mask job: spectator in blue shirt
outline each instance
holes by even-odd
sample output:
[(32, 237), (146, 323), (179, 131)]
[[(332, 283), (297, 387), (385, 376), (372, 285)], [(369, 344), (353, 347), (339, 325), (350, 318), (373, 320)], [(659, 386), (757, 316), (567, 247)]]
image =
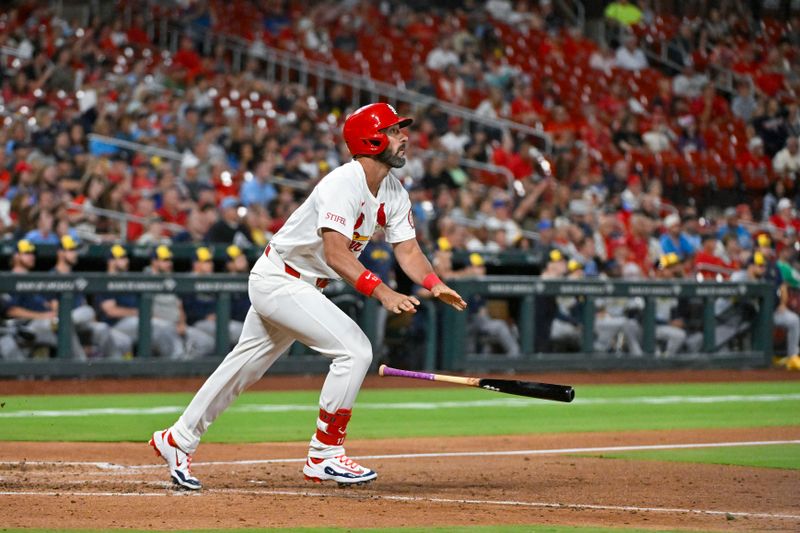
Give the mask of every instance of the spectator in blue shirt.
[(240, 188), (240, 196), (242, 204), (248, 207), (252, 204), (256, 203), (265, 206), (277, 196), (277, 190), (268, 180), (272, 173), (273, 168), (271, 163), (263, 161), (257, 165), (254, 175), (248, 181), (246, 176)]
[(676, 214), (670, 214), (664, 220), (664, 225), (667, 231), (660, 237), (660, 243), (663, 254), (675, 253), (683, 260), (693, 255), (696, 250), (687, 236), (682, 232), (680, 217)]
[(753, 240), (751, 234), (743, 225), (739, 224), (736, 208), (730, 207), (725, 210), (724, 215), (727, 223), (719, 228), (717, 236), (721, 240), (728, 234), (733, 234), (737, 240), (742, 249), (749, 250), (753, 248)]
[(46, 209), (40, 209), (36, 218), (36, 229), (28, 232), (23, 238), (35, 245), (59, 245), (59, 237), (54, 231), (54, 218), (51, 212)]

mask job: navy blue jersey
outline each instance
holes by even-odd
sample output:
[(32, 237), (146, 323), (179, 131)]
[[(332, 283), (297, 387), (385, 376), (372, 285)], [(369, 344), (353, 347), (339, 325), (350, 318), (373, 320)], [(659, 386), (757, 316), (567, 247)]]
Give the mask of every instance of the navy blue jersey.
[(17, 293), (12, 295), (11, 293), (7, 308), (18, 307), (35, 312), (43, 312), (50, 311), (48, 296), (42, 294), (26, 293)]
[(204, 320), (207, 316), (216, 312), (217, 295), (210, 293), (190, 293), (182, 296), (183, 306), (185, 311), (187, 324), (191, 325), (199, 321)]
[(112, 325), (120, 319), (113, 318), (106, 315), (102, 308), (102, 302), (109, 300), (114, 300), (118, 306), (126, 308), (133, 308), (138, 310), (139, 299), (138, 295), (126, 293), (124, 294), (98, 294), (96, 298), (97, 311), (99, 316), (102, 321)]

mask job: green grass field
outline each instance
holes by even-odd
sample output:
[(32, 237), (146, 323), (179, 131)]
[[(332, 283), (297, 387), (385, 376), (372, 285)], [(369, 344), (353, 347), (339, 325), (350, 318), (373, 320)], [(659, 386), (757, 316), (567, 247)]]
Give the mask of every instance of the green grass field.
[(785, 445), (753, 446), (741, 446), (725, 448), (710, 448), (674, 450), (638, 451), (623, 453), (604, 453), (596, 455), (603, 458), (703, 463), (787, 469), (800, 470), (800, 445)]
[[(762, 427), (800, 425), (800, 381), (758, 383), (585, 386), (578, 387), (576, 399), (572, 404), (541, 401), (465, 388), (429, 388), (382, 390), (362, 390), (356, 405), (350, 431), (351, 439), (369, 438), (457, 436), (663, 429)], [(154, 430), (171, 424), (190, 400), (191, 393), (59, 396), (0, 396), (0, 440), (45, 441), (142, 441)], [(318, 391), (294, 392), (247, 392), (217, 420), (205, 438), (205, 442), (305, 441), (316, 417)]]

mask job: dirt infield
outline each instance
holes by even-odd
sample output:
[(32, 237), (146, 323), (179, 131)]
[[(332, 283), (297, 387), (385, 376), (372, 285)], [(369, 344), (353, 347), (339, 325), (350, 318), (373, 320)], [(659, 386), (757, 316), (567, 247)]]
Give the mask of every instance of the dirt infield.
[[(504, 437), (353, 441), (348, 449), (353, 456), (383, 456), (362, 461), (378, 471), (381, 477), (369, 486), (341, 489), (333, 485), (316, 485), (303, 480), (301, 469), (306, 443), (239, 445), (205, 444), (195, 457), (194, 470), (206, 486), (199, 494), (174, 491), (167, 482), (168, 473), (146, 444), (0, 443), (0, 521), (5, 527), (112, 528), (127, 527), (169, 529), (310, 526), (422, 526), (447, 525), (548, 524), (747, 531), (797, 531), (800, 527), (800, 513), (796, 507), (797, 471), (597, 458), (568, 448), (734, 442), (800, 439), (800, 427), (763, 429), (566, 434)], [(403, 454), (430, 454), (424, 457), (386, 457)], [(506, 455), (477, 455), (504, 451), (521, 451)], [(437, 455), (455, 452), (468, 454), (461, 456)]]
[[(800, 512), (797, 508), (797, 471), (775, 469), (595, 458), (603, 447), (737, 443), (800, 439), (800, 426), (776, 428), (579, 433), (496, 437), (369, 440), (349, 442), (348, 453), (379, 472), (379, 478), (369, 486), (341, 489), (333, 485), (317, 485), (304, 481), (301, 472), (306, 442), (237, 445), (203, 444), (195, 457), (194, 470), (205, 486), (199, 494), (172, 490), (166, 468), (146, 444), (0, 442), (0, 523), (3, 527), (188, 529), (209, 528), (331, 526), (350, 527), (453, 526), (515, 524), (545, 524), (727, 531), (800, 531)], [(798, 379), (800, 375), (774, 371), (707, 371), (683, 372), (544, 374), (530, 378), (578, 385), (586, 383), (718, 382)], [(0, 381), (2, 394), (27, 394), (195, 391), (202, 379), (150, 380), (54, 381)], [(262, 379), (254, 390), (317, 389), (324, 378), (276, 376)], [(369, 377), (365, 388), (435, 384)]]

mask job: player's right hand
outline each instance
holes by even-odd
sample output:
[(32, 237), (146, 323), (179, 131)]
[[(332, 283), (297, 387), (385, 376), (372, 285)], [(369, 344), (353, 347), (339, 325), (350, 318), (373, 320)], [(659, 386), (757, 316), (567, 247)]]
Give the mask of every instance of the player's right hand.
[(417, 297), (404, 295), (397, 292), (384, 285), (386, 291), (381, 291), (381, 295), (377, 296), (383, 307), (389, 311), (396, 314), (400, 314), (403, 312), (416, 313), (416, 306), (421, 305)]

